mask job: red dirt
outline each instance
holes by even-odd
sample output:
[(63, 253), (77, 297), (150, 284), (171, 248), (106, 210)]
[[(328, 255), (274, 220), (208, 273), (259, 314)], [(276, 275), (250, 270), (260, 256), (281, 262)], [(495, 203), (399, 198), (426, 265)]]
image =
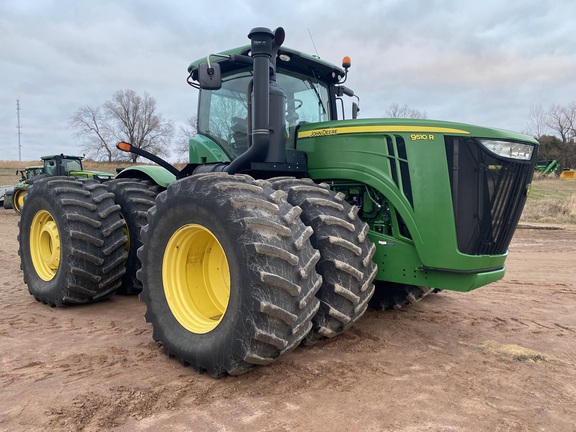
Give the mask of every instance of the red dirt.
[(198, 374), (164, 355), (162, 348), (151, 339), (151, 327), (143, 322), (145, 307), (137, 298), (116, 296), (100, 304), (54, 309), (36, 302), (24, 286), (17, 251), (17, 214), (0, 208), (1, 255), (0, 282), (2, 301), (0, 307), (0, 431), (88, 431), (105, 430), (128, 431), (168, 430), (181, 431), (323, 431), (574, 431), (576, 418), (576, 229), (568, 226), (561, 230), (519, 229), (512, 244), (506, 279), (469, 293), (442, 292), (404, 310), (384, 312), (369, 310), (353, 328), (340, 337), (309, 347), (300, 347), (270, 366), (260, 367), (245, 375), (217, 380)]

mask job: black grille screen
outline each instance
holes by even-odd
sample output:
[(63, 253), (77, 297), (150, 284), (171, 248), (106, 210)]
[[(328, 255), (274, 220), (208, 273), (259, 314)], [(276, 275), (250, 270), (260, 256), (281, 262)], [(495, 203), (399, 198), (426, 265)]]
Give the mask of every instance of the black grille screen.
[(533, 164), (536, 159), (536, 153), (532, 157), (532, 161), (511, 160), (495, 157), (479, 143), (471, 138), (446, 137), (446, 146), (452, 191), (458, 245), (460, 252), (472, 255), (503, 254), (508, 248), (517, 225), (526, 199), (526, 190), (533, 173)]

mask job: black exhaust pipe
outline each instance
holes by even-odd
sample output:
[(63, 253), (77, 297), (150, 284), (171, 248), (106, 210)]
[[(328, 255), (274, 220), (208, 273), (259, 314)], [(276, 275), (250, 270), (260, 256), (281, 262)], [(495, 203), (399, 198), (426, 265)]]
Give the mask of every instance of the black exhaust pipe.
[(283, 130), (285, 119), (285, 92), (276, 84), (275, 75), (275, 59), (278, 49), (283, 43), (285, 34), (283, 29), (279, 28), (273, 33), (270, 29), (262, 27), (253, 28), (248, 36), (251, 40), (251, 55), (253, 59), (253, 93), (247, 97), (252, 97), (252, 110), (251, 115), (252, 123), (249, 130), (251, 134), (251, 147), (229, 164), (224, 170), (232, 174), (250, 168), (252, 162), (263, 162), (282, 163), (286, 162), (285, 141)]

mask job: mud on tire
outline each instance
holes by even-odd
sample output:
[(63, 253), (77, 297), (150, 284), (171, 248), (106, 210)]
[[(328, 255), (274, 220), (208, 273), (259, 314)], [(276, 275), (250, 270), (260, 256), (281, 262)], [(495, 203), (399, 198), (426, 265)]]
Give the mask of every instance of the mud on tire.
[(332, 337), (344, 332), (348, 327), (362, 316), (374, 291), (373, 280), (378, 269), (372, 261), (376, 247), (367, 239), (368, 225), (357, 216), (358, 208), (346, 202), (343, 194), (331, 191), (327, 185), (314, 183), (311, 179), (278, 178), (270, 180), (274, 189), (287, 191), (289, 203), (302, 208), (301, 219), (311, 230), (311, 244), (320, 251), (321, 259), (315, 267), (323, 279), (323, 285), (316, 295), (320, 300), (320, 308), (313, 320), (313, 330), (307, 339), (309, 343), (320, 336)]
[(259, 185), (249, 176), (215, 173), (195, 175), (173, 183), (157, 197), (156, 204), (148, 213), (148, 224), (142, 231), (143, 247), (138, 251), (143, 267), (137, 274), (144, 286), (139, 298), (147, 304), (146, 320), (153, 324), (153, 338), (161, 342), (166, 353), (200, 372), (207, 371), (214, 377), (244, 373), (257, 365), (268, 364), (297, 346), (311, 329), (311, 321), (319, 306), (315, 295), (321, 284), (321, 279), (314, 269), (321, 255), (309, 243), (309, 231), (299, 219), (300, 209), (289, 204), (283, 191), (276, 191), (265, 185)]
[(120, 285), (125, 270), (124, 264), (127, 254), (124, 249), (126, 238), (122, 230), (123, 224), (119, 214), (120, 207), (114, 203), (114, 196), (101, 183), (90, 180), (80, 180), (67, 177), (51, 177), (36, 181), (29, 190), (19, 223), (19, 253), (25, 282), (30, 292), (37, 300), (53, 306), (97, 301), (111, 296)]
[(142, 246), (140, 234), (141, 230), (147, 223), (147, 211), (154, 205), (155, 197), (164, 189), (150, 181), (127, 178), (109, 180), (104, 183), (110, 192), (115, 195), (115, 201), (121, 208), (120, 212), (123, 219), (126, 224), (126, 229), (128, 237), (127, 247), (128, 257), (125, 264), (126, 270), (122, 280), (122, 285), (117, 289), (117, 294), (123, 294), (127, 295), (141, 293), (142, 287), (141, 282), (137, 279), (136, 274), (141, 266), (137, 253), (138, 248)]

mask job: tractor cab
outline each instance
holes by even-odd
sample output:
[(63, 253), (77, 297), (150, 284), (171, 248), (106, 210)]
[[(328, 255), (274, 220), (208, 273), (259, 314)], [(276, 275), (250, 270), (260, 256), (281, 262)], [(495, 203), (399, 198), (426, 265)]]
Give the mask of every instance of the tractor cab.
[(71, 172), (81, 171), (83, 170), (82, 163), (82, 156), (71, 156), (62, 154), (60, 155), (53, 155), (43, 156), (42, 159), (44, 163), (44, 172), (49, 176), (69, 176)]
[[(251, 72), (242, 68), (223, 78), (221, 89), (214, 91), (201, 91), (199, 99), (198, 133), (215, 141), (231, 160), (247, 150), (248, 146), (248, 93), (252, 77)], [(299, 125), (306, 123), (315, 123), (335, 119), (335, 111), (330, 94), (331, 89), (327, 83), (313, 77), (292, 73), (286, 70), (279, 70), (277, 74), (277, 83), (284, 91), (286, 95), (286, 105), (285, 122), (282, 132), (285, 136), (288, 147), (294, 148), (295, 131)]]
[[(276, 162), (289, 164), (282, 168), (294, 175), (299, 170), (306, 170), (302, 167), (291, 169), (302, 163), (302, 156), (295, 152), (298, 128), (305, 124), (314, 124), (345, 118), (344, 105), (341, 96), (354, 96), (352, 91), (342, 85), (346, 78), (350, 60), (346, 58), (342, 69), (318, 58), (284, 47), (278, 47), (270, 61), (270, 111), (266, 121), (271, 134), (272, 147), (286, 148), (286, 161), (281, 155)], [(214, 66), (218, 71), (217, 84), (206, 85), (206, 79), (203, 75), (207, 59), (203, 58), (191, 64), (188, 82), (192, 86), (200, 89), (198, 113), (198, 135), (190, 140), (190, 162), (199, 164), (206, 163), (229, 163), (247, 151), (252, 145), (252, 112), (259, 112), (252, 105), (256, 82), (250, 46), (245, 46), (211, 56), (215, 61), (209, 63), (211, 70)], [(358, 112), (357, 104), (354, 104), (353, 114)]]
[(113, 178), (114, 174), (102, 171), (84, 170), (82, 162), (83, 157), (60, 154), (61, 155), (50, 155), (41, 157), (44, 163), (43, 171), (48, 176), (70, 176), (74, 177), (95, 179), (101, 181), (109, 180)]

